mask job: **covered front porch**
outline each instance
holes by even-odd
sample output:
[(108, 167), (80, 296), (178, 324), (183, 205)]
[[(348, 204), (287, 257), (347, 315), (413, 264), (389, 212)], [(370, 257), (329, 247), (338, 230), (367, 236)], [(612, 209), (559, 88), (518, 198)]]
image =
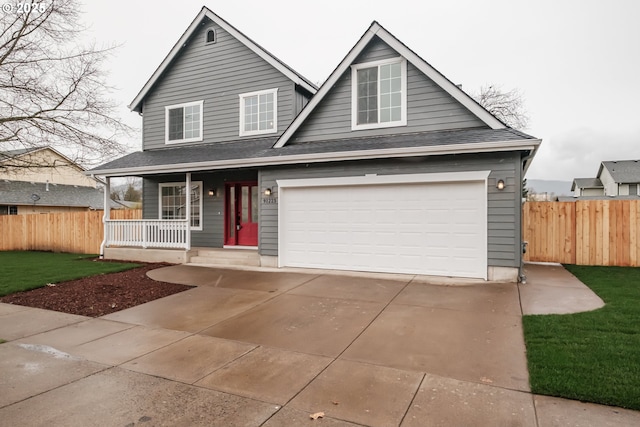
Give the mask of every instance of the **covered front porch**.
[[(103, 218), (105, 236), (100, 249), (101, 256), (108, 259), (133, 260), (137, 261), (182, 263), (203, 262), (207, 264), (220, 264), (204, 259), (209, 255), (216, 259), (224, 258), (221, 253), (201, 255), (204, 250), (225, 250), (225, 254), (231, 253), (233, 249), (242, 249), (253, 253), (258, 260), (258, 234), (260, 211), (261, 192), (258, 182), (258, 170), (205, 171), (165, 174), (139, 174), (143, 179), (143, 220), (112, 220), (107, 209)], [(108, 202), (113, 176), (105, 176), (105, 204)]]

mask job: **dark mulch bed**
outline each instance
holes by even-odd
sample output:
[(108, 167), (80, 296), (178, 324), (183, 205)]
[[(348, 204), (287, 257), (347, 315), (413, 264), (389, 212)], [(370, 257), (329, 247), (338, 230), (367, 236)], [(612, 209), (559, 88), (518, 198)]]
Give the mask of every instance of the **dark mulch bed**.
[(192, 288), (191, 286), (161, 282), (150, 279), (146, 274), (150, 270), (170, 265), (161, 263), (146, 264), (141, 267), (122, 272), (99, 275), (91, 277), (59, 283), (54, 286), (45, 286), (41, 288), (0, 297), (0, 302), (27, 306), (93, 317), (98, 317), (138, 305)]

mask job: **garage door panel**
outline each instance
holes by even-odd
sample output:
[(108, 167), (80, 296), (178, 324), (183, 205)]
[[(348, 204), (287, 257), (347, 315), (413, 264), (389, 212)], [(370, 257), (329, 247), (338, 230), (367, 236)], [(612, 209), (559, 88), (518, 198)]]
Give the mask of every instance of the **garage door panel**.
[(282, 265), (339, 269), (477, 277), (486, 277), (486, 260), (487, 256), (486, 187), (483, 181), (468, 183), (433, 183), (320, 187), (282, 188), (280, 202), (280, 257)]

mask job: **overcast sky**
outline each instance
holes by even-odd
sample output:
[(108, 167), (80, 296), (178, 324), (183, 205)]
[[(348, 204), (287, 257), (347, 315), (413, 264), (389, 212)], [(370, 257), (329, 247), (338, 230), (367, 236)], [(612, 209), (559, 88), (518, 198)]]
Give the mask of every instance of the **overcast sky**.
[[(640, 0), (449, 0), (445, 1), (367, 0), (324, 0), (319, 2), (279, 0), (239, 0), (235, 1), (177, 0), (168, 1), (92, 0), (83, 5), (85, 23), (91, 27), (86, 36), (100, 45), (122, 44), (109, 61), (109, 83), (118, 89), (112, 96), (122, 105), (121, 113), (126, 122), (139, 129), (142, 119), (126, 108), (204, 5), (313, 82), (320, 85), (374, 20), (378, 22), (448, 78), (468, 92), (477, 92), (483, 84), (496, 84), (507, 90), (517, 88), (523, 93), (530, 121), (527, 133), (542, 139), (543, 143), (527, 175), (531, 179), (567, 180), (595, 175), (601, 160), (640, 159)], [(140, 136), (129, 143), (134, 150), (141, 150)]]

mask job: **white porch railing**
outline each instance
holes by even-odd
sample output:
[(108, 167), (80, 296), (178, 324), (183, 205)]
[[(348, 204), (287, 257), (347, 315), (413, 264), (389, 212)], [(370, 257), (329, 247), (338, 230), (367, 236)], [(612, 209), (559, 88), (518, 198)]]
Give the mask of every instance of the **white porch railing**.
[(189, 228), (188, 220), (105, 220), (105, 242), (106, 246), (129, 246), (147, 248), (169, 248), (190, 249)]

